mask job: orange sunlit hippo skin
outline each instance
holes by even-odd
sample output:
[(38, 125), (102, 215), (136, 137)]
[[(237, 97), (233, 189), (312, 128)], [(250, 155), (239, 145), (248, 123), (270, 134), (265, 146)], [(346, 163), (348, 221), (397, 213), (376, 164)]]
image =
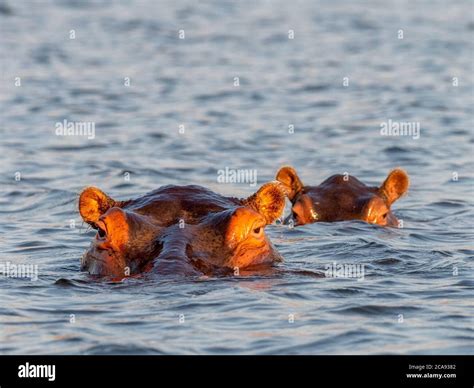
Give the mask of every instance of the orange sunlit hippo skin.
[(104, 275), (120, 278), (146, 272), (174, 275), (199, 275), (240, 270), (265, 265), (270, 266), (282, 259), (265, 234), (264, 228), (281, 216), (285, 205), (286, 188), (280, 182), (271, 182), (262, 186), (257, 192), (247, 199), (240, 199), (222, 196), (200, 186), (165, 186), (136, 199), (125, 201), (116, 201), (97, 188), (88, 186), (79, 196), (79, 211), (84, 221), (98, 231), (81, 262), (81, 269), (95, 275)]
[(409, 179), (407, 174), (404, 170), (396, 169), (391, 172), (380, 187), (367, 186), (356, 178), (348, 175), (333, 175), (317, 186), (305, 186), (293, 167), (285, 166), (278, 171), (276, 179), (284, 185), (288, 193), (288, 197), (292, 203), (292, 218), (296, 225), (302, 225), (315, 222), (330, 222), (350, 220), (359, 220), (383, 226), (397, 227), (399, 222), (391, 210), (391, 205), (408, 191)]

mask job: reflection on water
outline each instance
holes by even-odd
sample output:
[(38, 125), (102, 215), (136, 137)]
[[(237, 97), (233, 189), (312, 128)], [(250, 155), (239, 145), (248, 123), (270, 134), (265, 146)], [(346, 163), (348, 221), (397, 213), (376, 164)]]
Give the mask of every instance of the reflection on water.
[[(472, 353), (473, 229), (472, 190), (473, 186), (472, 87), (472, 6), (467, 0), (446, 6), (442, 1), (366, 1), (357, 6), (341, 1), (314, 2), (308, 1), (212, 2), (197, 6), (194, 2), (136, 1), (125, 4), (55, 1), (3, 2), (0, 6), (0, 37), (2, 78), (1, 101), (0, 249), (2, 262), (38, 264), (39, 280), (2, 278), (0, 292), (0, 353), (142, 353), (314, 353)], [(217, 169), (257, 169), (259, 184), (271, 179), (281, 164), (295, 165), (305, 182), (317, 184), (331, 174), (349, 172), (369, 184), (380, 184), (393, 166), (408, 169), (412, 183), (409, 195), (394, 205), (395, 214), (404, 221), (404, 229), (384, 229), (356, 222), (310, 225), (295, 230), (279, 224), (268, 228), (269, 235), (286, 260), (275, 272), (237, 278), (135, 278), (117, 283), (93, 280), (79, 271), (79, 259), (93, 235), (76, 213), (77, 193), (86, 185), (95, 185), (119, 199), (138, 195), (164, 184), (200, 184), (224, 194), (245, 197), (255, 190), (247, 184), (217, 184)], [(332, 263), (364, 265), (364, 280), (321, 277), (327, 265)], [(95, 123), (95, 136), (55, 136), (55, 124), (62, 121)], [(420, 136), (380, 136), (380, 124), (389, 121), (420, 123)]]

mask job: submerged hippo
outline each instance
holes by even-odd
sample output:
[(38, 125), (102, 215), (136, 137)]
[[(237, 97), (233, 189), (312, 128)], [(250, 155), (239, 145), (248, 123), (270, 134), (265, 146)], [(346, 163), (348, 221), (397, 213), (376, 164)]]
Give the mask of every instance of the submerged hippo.
[(81, 262), (81, 269), (95, 275), (105, 275), (120, 277), (151, 271), (162, 274), (193, 274), (214, 273), (216, 269), (227, 269), (234, 272), (236, 268), (248, 269), (255, 266), (268, 265), (283, 260), (265, 234), (264, 228), (281, 216), (285, 205), (286, 192), (283, 185), (278, 182), (271, 182), (264, 185), (254, 194), (245, 200), (222, 196), (200, 186), (165, 186), (136, 199), (124, 201), (116, 201), (97, 188), (88, 186), (79, 196), (79, 211), (84, 221), (98, 231)]
[(284, 185), (288, 193), (288, 197), (292, 203), (292, 217), (297, 225), (302, 225), (315, 222), (329, 222), (349, 220), (360, 220), (370, 223), (385, 226), (397, 226), (398, 221), (391, 209), (391, 205), (408, 191), (409, 179), (405, 171), (398, 169), (392, 170), (380, 187), (367, 186), (354, 177), (341, 175), (333, 175), (317, 186), (305, 186), (302, 182), (293, 168), (287, 166), (281, 168), (277, 174), (276, 179)]

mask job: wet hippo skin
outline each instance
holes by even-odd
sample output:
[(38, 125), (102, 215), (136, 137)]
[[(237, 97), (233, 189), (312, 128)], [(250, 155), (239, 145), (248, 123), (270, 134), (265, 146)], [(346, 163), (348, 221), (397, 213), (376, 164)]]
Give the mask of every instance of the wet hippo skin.
[(409, 179), (407, 173), (401, 169), (392, 170), (380, 187), (367, 186), (354, 177), (341, 175), (333, 175), (317, 186), (307, 186), (302, 183), (294, 168), (286, 166), (277, 171), (276, 179), (284, 185), (288, 193), (288, 197), (292, 203), (292, 217), (296, 225), (302, 225), (315, 222), (329, 222), (351, 220), (361, 220), (366, 222), (383, 226), (397, 226), (399, 222), (391, 210), (392, 204), (408, 191)]
[(116, 277), (122, 277), (145, 272), (152, 272), (160, 274), (195, 275), (250, 268), (257, 266), (270, 266), (282, 259), (265, 234), (264, 227), (280, 217), (285, 205), (286, 192), (284, 186), (278, 182), (269, 182), (261, 187), (256, 193), (246, 199), (226, 197), (199, 186), (165, 186), (136, 199), (124, 201), (116, 201), (96, 187), (89, 187), (82, 191), (79, 198), (79, 211), (84, 221), (97, 230), (97, 234), (81, 261), (81, 269), (95, 275), (106, 275)]

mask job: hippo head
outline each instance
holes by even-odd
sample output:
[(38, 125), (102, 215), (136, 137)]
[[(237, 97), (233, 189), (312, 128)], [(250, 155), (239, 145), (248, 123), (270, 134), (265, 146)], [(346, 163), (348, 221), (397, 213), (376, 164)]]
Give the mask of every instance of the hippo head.
[(233, 271), (237, 268), (247, 269), (257, 266), (270, 264), (283, 260), (265, 234), (265, 227), (280, 217), (285, 205), (286, 192), (280, 182), (271, 182), (262, 186), (257, 192), (247, 199), (241, 199), (225, 197), (199, 186), (165, 186), (135, 200), (123, 201), (115, 201), (99, 189), (94, 187), (86, 188), (81, 194), (79, 200), (79, 209), (82, 219), (98, 231), (88, 250), (82, 258), (81, 269), (95, 275), (107, 275), (121, 278), (125, 276), (152, 271), (163, 274), (200, 274), (222, 269)]
[(292, 203), (292, 216), (296, 224), (301, 225), (319, 221), (328, 222), (350, 220), (360, 220), (370, 223), (385, 226), (397, 226), (398, 221), (391, 209), (391, 204), (408, 191), (409, 181), (407, 173), (400, 169), (392, 170), (380, 187), (371, 187), (364, 184), (354, 177), (347, 175), (333, 175), (317, 186), (304, 186), (293, 167), (283, 167), (278, 171), (276, 179), (286, 187), (288, 193), (288, 197)]

